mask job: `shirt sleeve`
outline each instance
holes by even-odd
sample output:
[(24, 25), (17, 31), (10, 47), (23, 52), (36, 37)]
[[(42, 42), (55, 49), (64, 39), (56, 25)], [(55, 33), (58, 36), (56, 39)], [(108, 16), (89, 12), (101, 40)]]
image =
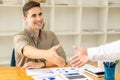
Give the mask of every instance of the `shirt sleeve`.
[(24, 35), (20, 35), (18, 34), (14, 36), (14, 41), (13, 39), (15, 51), (18, 53), (16, 54), (22, 55), (22, 50), (27, 44), (28, 46), (28, 42), (27, 39)]
[(108, 44), (102, 45), (98, 47), (96, 47), (88, 48), (87, 53), (88, 51), (88, 56), (91, 61), (101, 61), (114, 60), (120, 60), (120, 40), (117, 41), (113, 42), (112, 42)]

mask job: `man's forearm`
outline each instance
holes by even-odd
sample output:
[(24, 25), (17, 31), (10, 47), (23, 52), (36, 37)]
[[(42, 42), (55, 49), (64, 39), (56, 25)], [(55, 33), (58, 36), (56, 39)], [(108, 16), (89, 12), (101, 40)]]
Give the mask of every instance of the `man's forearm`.
[(41, 50), (31, 46), (25, 46), (23, 49), (23, 54), (27, 57), (35, 59), (44, 58), (44, 55), (42, 54), (44, 54), (48, 51), (46, 50)]

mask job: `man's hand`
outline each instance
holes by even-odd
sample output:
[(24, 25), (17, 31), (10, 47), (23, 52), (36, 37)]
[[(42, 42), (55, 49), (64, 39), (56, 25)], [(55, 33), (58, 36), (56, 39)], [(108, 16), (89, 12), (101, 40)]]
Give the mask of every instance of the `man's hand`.
[(38, 68), (42, 68), (43, 65), (45, 65), (41, 62), (29, 62), (25, 63), (22, 67), (22, 69), (25, 69), (23, 70), (28, 69), (33, 69)]
[(87, 51), (87, 49), (81, 48), (77, 46), (73, 46), (74, 49), (78, 51), (78, 53), (72, 57), (72, 61), (71, 59), (70, 64), (74, 67), (80, 67), (84, 65), (85, 63), (89, 62)]
[(59, 45), (54, 46), (48, 50), (48, 51), (45, 55), (44, 53), (45, 58), (48, 62), (56, 65), (60, 67), (66, 66), (65, 65), (65, 60), (56, 53), (56, 50), (61, 47), (61, 44), (57, 44)]

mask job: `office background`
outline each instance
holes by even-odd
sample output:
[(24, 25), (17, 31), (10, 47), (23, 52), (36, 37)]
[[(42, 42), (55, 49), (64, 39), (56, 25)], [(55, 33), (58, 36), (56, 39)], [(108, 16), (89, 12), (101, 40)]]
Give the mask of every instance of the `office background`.
[[(120, 38), (120, 0), (46, 0), (46, 2), (45, 3), (41, 3), (41, 5), (44, 17), (45, 17), (45, 29), (47, 29), (51, 30), (56, 33), (67, 55), (67, 59), (68, 63), (70, 61), (70, 57), (74, 55), (76, 53), (75, 50), (73, 50), (71, 46), (74, 45), (76, 45), (84, 47), (92, 47), (97, 46), (108, 43), (114, 41), (119, 40)], [(25, 24), (22, 18), (22, 7), (27, 0), (0, 0), (0, 66), (9, 65), (12, 51), (13, 45), (13, 36), (16, 32), (17, 33), (22, 30), (25, 26)], [(116, 71), (120, 72), (120, 68)], [(118, 67), (120, 67), (120, 64), (118, 64)]]

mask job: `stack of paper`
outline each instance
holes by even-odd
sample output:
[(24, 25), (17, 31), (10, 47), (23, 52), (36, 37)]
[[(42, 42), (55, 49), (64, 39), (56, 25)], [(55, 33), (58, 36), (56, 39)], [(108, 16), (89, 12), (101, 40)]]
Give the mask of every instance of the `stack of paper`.
[(83, 74), (83, 70), (85, 69), (81, 68), (76, 68), (70, 67), (67, 67), (63, 68), (53, 68), (39, 69), (30, 69), (26, 70), (26, 72), (28, 76), (32, 76), (34, 79), (35, 80), (92, 80), (92, 79)]
[(55, 80), (88, 80), (92, 80), (92, 79), (83, 74), (83, 69), (82, 72), (79, 68), (75, 68), (72, 67), (68, 68), (59, 68), (54, 70), (55, 74), (56, 74), (56, 78), (58, 78)]
[(26, 72), (28, 76), (32, 76), (34, 80), (55, 80), (56, 76), (52, 70), (50, 69), (30, 69), (26, 70)]

